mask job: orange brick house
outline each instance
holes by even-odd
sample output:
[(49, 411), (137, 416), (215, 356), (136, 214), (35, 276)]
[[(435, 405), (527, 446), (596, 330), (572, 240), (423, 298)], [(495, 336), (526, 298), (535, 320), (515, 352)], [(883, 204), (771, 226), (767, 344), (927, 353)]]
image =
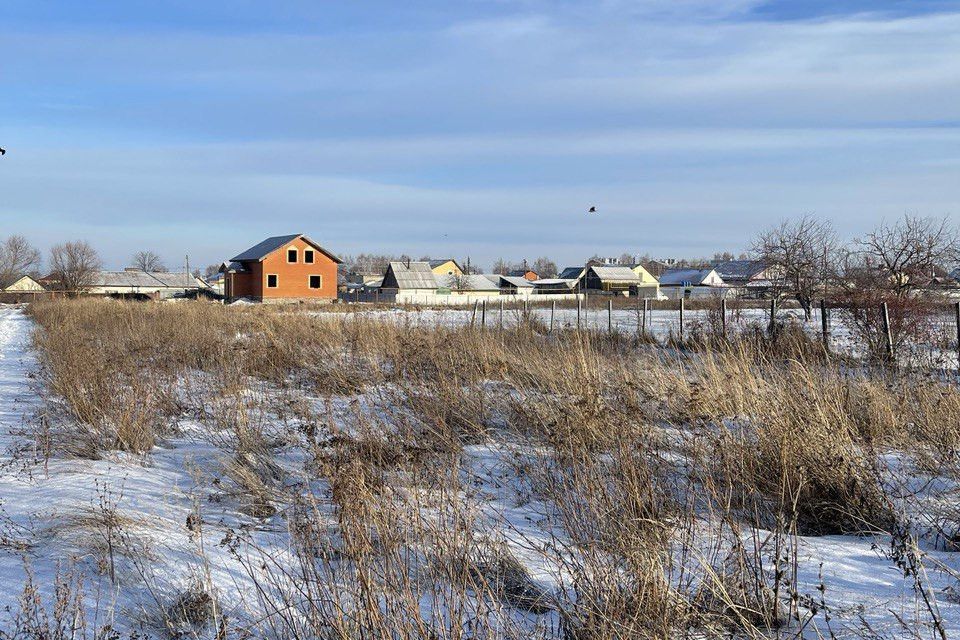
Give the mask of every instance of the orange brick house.
[(266, 302), (271, 301), (332, 300), (337, 298), (337, 266), (341, 260), (302, 233), (268, 238), (231, 259), (231, 263), (220, 268), (225, 273), (224, 286), (224, 295), (227, 301), (245, 298)]

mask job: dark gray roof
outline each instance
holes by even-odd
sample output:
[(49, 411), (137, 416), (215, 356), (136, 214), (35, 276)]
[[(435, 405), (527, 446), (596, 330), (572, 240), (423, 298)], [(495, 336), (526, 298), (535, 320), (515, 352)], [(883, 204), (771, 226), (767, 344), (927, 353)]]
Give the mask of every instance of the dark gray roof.
[(755, 277), (765, 269), (765, 265), (761, 261), (755, 260), (732, 260), (718, 263), (714, 269), (723, 280), (748, 280)]
[(318, 244), (302, 234), (291, 234), (287, 235), (271, 237), (249, 248), (240, 254), (230, 259), (236, 262), (258, 261), (262, 260), (267, 256), (295, 239), (300, 238), (320, 251), (339, 264), (341, 260)]
[(288, 235), (278, 236), (271, 237), (249, 248), (235, 257), (231, 258), (232, 261), (255, 261), (260, 260), (289, 242), (298, 238), (302, 234), (292, 234)]
[(673, 286), (683, 286), (688, 284), (694, 286), (700, 285), (713, 271), (713, 269), (666, 269), (659, 278), (660, 285)]
[(558, 275), (558, 279), (579, 279), (584, 271), (584, 266), (573, 266), (564, 268)]
[(445, 258), (441, 259), (432, 259), (428, 261), (428, 263), (432, 269), (440, 266), (448, 262), (453, 262), (462, 272), (462, 269), (455, 259), (451, 258)]

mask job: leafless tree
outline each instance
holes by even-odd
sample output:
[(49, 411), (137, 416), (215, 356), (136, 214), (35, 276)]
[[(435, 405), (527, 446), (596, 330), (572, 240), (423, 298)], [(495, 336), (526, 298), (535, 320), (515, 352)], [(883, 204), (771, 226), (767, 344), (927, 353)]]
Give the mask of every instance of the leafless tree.
[(492, 269), (492, 273), (500, 275), (506, 275), (510, 273), (511, 267), (510, 263), (499, 257), (494, 263)]
[(8, 237), (0, 243), (0, 283), (6, 284), (8, 280), (27, 274), (35, 273), (39, 269), (41, 262), (41, 253), (27, 241), (25, 237), (18, 235), (13, 235)]
[(546, 257), (540, 257), (535, 260), (533, 264), (532, 270), (537, 273), (540, 278), (552, 278), (556, 276), (559, 271), (555, 262)]
[(134, 267), (146, 272), (166, 272), (167, 269), (159, 255), (151, 251), (138, 251), (132, 258), (132, 263)]
[(95, 279), (97, 273), (101, 268), (101, 261), (95, 249), (86, 241), (75, 241), (54, 245), (50, 251), (50, 260), (51, 274), (56, 281), (59, 289), (72, 292), (81, 292), (91, 287)]
[(955, 263), (960, 257), (960, 239), (956, 227), (952, 226), (947, 218), (933, 218), (906, 215), (894, 224), (881, 223), (876, 229), (854, 243), (862, 259), (861, 269), (877, 270), (899, 298), (903, 298), (910, 289), (921, 283), (939, 267)]
[(204, 279), (209, 279), (215, 276), (219, 272), (221, 265), (219, 264), (212, 264), (206, 266), (203, 272)]
[(766, 266), (773, 282), (776, 293), (794, 298), (800, 304), (808, 321), (812, 314), (812, 307), (816, 296), (823, 293), (834, 272), (838, 245), (837, 237), (830, 222), (806, 215), (794, 221), (784, 221), (761, 233), (753, 242), (753, 251)]

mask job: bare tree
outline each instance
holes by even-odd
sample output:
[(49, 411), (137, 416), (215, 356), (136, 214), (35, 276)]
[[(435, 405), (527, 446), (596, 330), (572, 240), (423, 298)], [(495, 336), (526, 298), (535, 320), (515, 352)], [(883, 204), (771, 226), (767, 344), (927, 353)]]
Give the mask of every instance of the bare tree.
[(159, 255), (151, 251), (138, 251), (132, 258), (132, 263), (134, 267), (146, 272), (166, 272), (167, 269)]
[(0, 282), (6, 284), (8, 280), (27, 274), (35, 273), (39, 269), (41, 261), (41, 253), (27, 241), (25, 237), (18, 235), (11, 235), (0, 243)]
[(863, 260), (862, 269), (874, 269), (881, 273), (898, 298), (902, 298), (913, 287), (922, 282), (939, 267), (956, 262), (960, 254), (960, 237), (955, 227), (950, 224), (947, 218), (937, 219), (906, 215), (892, 226), (882, 222), (874, 231), (854, 242)]
[(101, 261), (95, 249), (86, 241), (75, 241), (54, 245), (50, 251), (50, 262), (51, 274), (56, 281), (59, 289), (72, 292), (81, 292), (91, 287), (101, 266)]
[(209, 279), (215, 276), (219, 273), (221, 266), (220, 264), (212, 264), (206, 266), (203, 272), (204, 279)]
[(492, 269), (492, 273), (500, 275), (508, 275), (511, 270), (511, 265), (501, 257), (494, 262)]
[(834, 271), (837, 247), (837, 238), (830, 222), (806, 215), (795, 221), (785, 221), (763, 232), (754, 240), (753, 251), (768, 270), (777, 294), (793, 297), (800, 305), (809, 321), (814, 300), (818, 293), (822, 294)]
[(558, 272), (558, 269), (556, 263), (546, 257), (540, 257), (535, 260), (533, 264), (532, 270), (537, 273), (540, 278), (552, 278), (556, 276)]

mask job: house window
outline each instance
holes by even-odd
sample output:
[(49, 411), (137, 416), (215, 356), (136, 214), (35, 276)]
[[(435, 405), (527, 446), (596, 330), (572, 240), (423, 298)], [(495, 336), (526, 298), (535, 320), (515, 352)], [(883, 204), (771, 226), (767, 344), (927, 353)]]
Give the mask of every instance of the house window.
[(296, 248), (291, 248), (287, 250), (287, 259), (288, 263), (294, 263), (298, 262), (298, 253)]
[(314, 251), (311, 249), (304, 249), (304, 263), (310, 264), (314, 263)]
[(278, 274), (267, 274), (267, 288), (278, 288)]
[(309, 289), (318, 289), (322, 288), (322, 275), (309, 275)]

